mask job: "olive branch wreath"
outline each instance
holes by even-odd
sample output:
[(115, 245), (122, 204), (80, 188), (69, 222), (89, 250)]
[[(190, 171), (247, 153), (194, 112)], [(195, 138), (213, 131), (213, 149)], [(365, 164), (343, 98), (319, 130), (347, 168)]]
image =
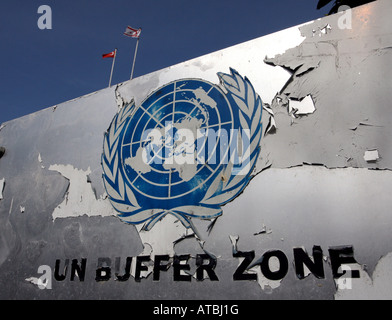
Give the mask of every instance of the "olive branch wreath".
[[(260, 151), (260, 142), (262, 134), (262, 101), (247, 78), (242, 78), (236, 70), (230, 68), (231, 74), (218, 73), (220, 84), (227, 92), (226, 96), (238, 106), (239, 131), (246, 134), (250, 142), (242, 151), (242, 161), (240, 170), (230, 159), (228, 164), (222, 168), (216, 176), (198, 205), (187, 205), (170, 209), (144, 209), (139, 205), (134, 193), (127, 183), (124, 178), (125, 173), (121, 162), (119, 141), (122, 134), (136, 109), (134, 100), (124, 106), (118, 111), (104, 137), (104, 142), (102, 158), (103, 180), (108, 197), (113, 207), (119, 214), (120, 219), (131, 224), (145, 223), (142, 230), (149, 230), (161, 219), (169, 213), (177, 217), (187, 229), (193, 226), (189, 218), (195, 217), (203, 219), (210, 219), (218, 217), (222, 214), (221, 206), (235, 198), (246, 186), (250, 180), (252, 172)], [(238, 148), (234, 148), (233, 152), (238, 152)], [(230, 145), (233, 143), (231, 134)]]

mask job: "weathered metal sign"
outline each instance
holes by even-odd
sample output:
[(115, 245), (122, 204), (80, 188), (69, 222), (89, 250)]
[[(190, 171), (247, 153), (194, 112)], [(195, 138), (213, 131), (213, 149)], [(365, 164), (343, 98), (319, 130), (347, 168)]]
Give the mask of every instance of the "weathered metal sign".
[[(388, 68), (392, 60), (391, 6), (388, 1), (379, 1), (197, 58), (3, 124), (0, 128), (0, 297), (4, 299), (178, 299), (202, 300), (391, 298), (391, 200), (388, 193), (392, 186), (391, 118), (388, 93), (392, 84)], [(152, 309), (153, 315), (236, 315), (239, 311), (237, 304), (170, 307), (162, 302)], [(349, 13), (351, 24), (341, 24)]]
[(214, 219), (222, 214), (221, 206), (238, 196), (249, 182), (253, 168), (260, 152), (260, 142), (262, 134), (262, 102), (249, 81), (241, 77), (236, 71), (232, 70), (232, 75), (219, 74), (223, 89), (204, 81), (192, 79), (177, 80), (155, 91), (138, 107), (132, 102), (124, 105), (113, 120), (105, 137), (102, 161), (106, 191), (110, 201), (122, 220), (132, 224), (146, 223), (144, 228), (149, 231), (154, 225), (168, 214), (173, 215), (182, 222), (185, 228), (192, 228), (191, 218)]

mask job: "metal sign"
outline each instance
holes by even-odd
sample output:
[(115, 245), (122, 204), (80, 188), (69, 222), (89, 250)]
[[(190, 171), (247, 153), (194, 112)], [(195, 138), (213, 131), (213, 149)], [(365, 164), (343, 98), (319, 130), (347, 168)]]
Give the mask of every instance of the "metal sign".
[[(151, 306), (150, 315), (195, 316), (205, 314), (226, 316), (242, 314), (239, 300), (286, 299), (349, 299), (391, 298), (392, 243), (390, 233), (392, 201), (388, 191), (392, 188), (392, 150), (390, 146), (392, 119), (389, 109), (390, 73), (387, 67), (392, 63), (391, 2), (380, 0), (360, 7), (244, 43), (158, 71), (0, 125), (0, 298), (7, 299), (112, 299), (231, 300), (224, 304), (170, 305), (156, 300)], [(340, 23), (352, 12), (350, 24)]]

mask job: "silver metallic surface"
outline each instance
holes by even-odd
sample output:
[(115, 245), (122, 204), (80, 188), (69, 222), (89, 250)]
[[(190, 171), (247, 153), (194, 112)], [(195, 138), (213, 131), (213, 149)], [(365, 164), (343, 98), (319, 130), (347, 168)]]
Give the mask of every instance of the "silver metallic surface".
[[(392, 297), (390, 273), (382, 272), (391, 262), (392, 243), (390, 234), (392, 201), (388, 193), (392, 188), (392, 166), (390, 94), (392, 83), (389, 66), (392, 62), (392, 6), (389, 0), (380, 0), (357, 8), (241, 44), (158, 71), (3, 124), (0, 128), (0, 146), (6, 148), (0, 163), (0, 299), (314, 299)], [(104, 135), (118, 109), (133, 98), (138, 106), (147, 95), (169, 82), (184, 78), (196, 78), (219, 84), (218, 72), (228, 72), (231, 67), (249, 79), (264, 103), (261, 150), (254, 177), (241, 195), (223, 207), (223, 215), (215, 220), (194, 220), (197, 234), (185, 228), (171, 216), (167, 216), (150, 231), (143, 231), (140, 226), (127, 225), (118, 218), (106, 198), (102, 180), (101, 159)], [(161, 271), (159, 281), (152, 281), (152, 261), (141, 274), (142, 280), (135, 281), (135, 257), (132, 261), (131, 277), (125, 282), (115, 280), (115, 273), (123, 274), (127, 257), (164, 255), (189, 255), (191, 281), (176, 281), (172, 264), (167, 271)], [(287, 274), (280, 280), (266, 279), (257, 263), (246, 274), (257, 274), (257, 280), (234, 281), (233, 275), (242, 261), (233, 252), (255, 251), (254, 262), (271, 250), (282, 251), (288, 260)], [(337, 287), (338, 279), (333, 278), (329, 248), (353, 247), (354, 256), (361, 273), (360, 279), (352, 279), (352, 288)], [(296, 274), (293, 248), (303, 248), (310, 256), (314, 246), (320, 246), (323, 252), (323, 268), (326, 276), (320, 279), (311, 274), (300, 280)], [(206, 254), (217, 259), (217, 264), (214, 270), (219, 280), (195, 280), (197, 254)], [(71, 260), (78, 259), (79, 266), (82, 258), (86, 259), (85, 277), (71, 280)], [(40, 266), (49, 266), (52, 273), (51, 288), (40, 288)], [(96, 281), (96, 269), (111, 261), (111, 278), (106, 281)], [(62, 274), (67, 258), (69, 262), (66, 278), (61, 281), (54, 278), (56, 260), (60, 260)], [(342, 28), (342, 16), (352, 14), (352, 28)], [(279, 263), (270, 259), (270, 271), (280, 270)], [(372, 275), (382, 277), (383, 281), (371, 282)]]

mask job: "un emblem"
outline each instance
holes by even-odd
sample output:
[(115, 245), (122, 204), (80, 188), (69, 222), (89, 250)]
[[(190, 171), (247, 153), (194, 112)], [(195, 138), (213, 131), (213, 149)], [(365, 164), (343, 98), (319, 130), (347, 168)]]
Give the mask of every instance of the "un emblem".
[(131, 224), (144, 224), (144, 230), (150, 230), (154, 224), (168, 214), (174, 215), (188, 228), (192, 226), (191, 218), (211, 219), (222, 215), (222, 206), (239, 195), (249, 182), (260, 151), (260, 142), (262, 134), (262, 101), (247, 78), (242, 78), (236, 71), (231, 69), (231, 74), (218, 73), (220, 86), (198, 79), (183, 79), (172, 82), (155, 91), (137, 107), (133, 101), (121, 108), (115, 116), (108, 130), (105, 134), (102, 158), (103, 178), (108, 198), (122, 220)]

